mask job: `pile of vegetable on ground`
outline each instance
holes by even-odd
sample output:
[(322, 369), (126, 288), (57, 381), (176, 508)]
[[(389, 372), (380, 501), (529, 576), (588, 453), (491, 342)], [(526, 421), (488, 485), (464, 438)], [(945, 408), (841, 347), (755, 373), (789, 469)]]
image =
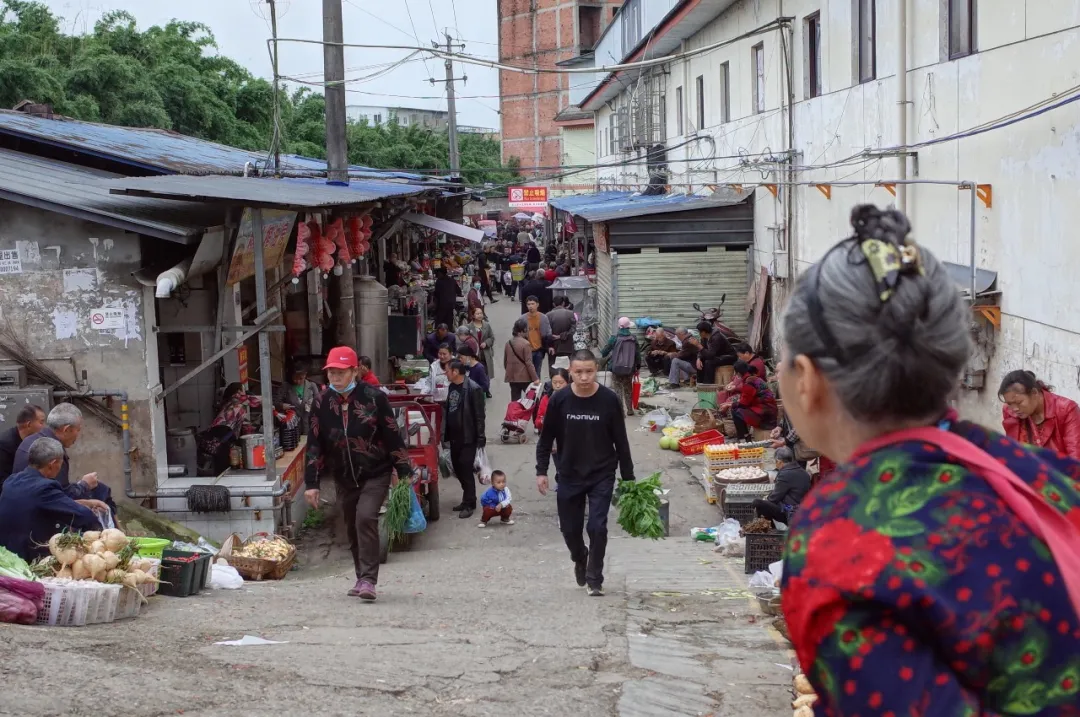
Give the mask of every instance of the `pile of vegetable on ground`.
[(153, 563), (149, 558), (139, 558), (135, 547), (123, 532), (117, 529), (107, 529), (102, 531), (87, 531), (83, 533), (65, 532), (54, 535), (48, 542), (51, 557), (39, 559), (29, 567), (34, 576), (41, 578), (51, 577), (75, 580), (90, 580), (110, 584), (119, 584), (133, 589), (156, 580), (152, 575)]

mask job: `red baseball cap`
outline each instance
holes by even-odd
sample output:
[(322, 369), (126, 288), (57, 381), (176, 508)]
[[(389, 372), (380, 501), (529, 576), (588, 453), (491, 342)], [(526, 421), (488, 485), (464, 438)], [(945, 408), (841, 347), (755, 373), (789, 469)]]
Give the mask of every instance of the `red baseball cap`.
[(332, 349), (328, 356), (324, 369), (334, 368), (339, 369), (354, 368), (358, 367), (358, 358), (356, 352), (351, 348), (343, 346)]

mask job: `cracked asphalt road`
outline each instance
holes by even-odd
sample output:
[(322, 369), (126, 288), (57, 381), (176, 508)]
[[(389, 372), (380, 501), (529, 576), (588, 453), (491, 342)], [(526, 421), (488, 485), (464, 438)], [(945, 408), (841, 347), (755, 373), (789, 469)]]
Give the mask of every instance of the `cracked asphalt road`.
[[(623, 537), (612, 515), (605, 598), (589, 598), (574, 582), (571, 563), (558, 531), (554, 496), (541, 497), (534, 488), (533, 440), (526, 446), (499, 446), (496, 433), (509, 396), (500, 368), (487, 409), (493, 464), (507, 472), (514, 492), (516, 525), (476, 529), (476, 519), (460, 520), (448, 510), (460, 497), (453, 478), (442, 487), (443, 518), (382, 566), (379, 602), (367, 605), (345, 595), (353, 580), (347, 551), (332, 529), (302, 541), (301, 566), (281, 582), (248, 583), (243, 590), (206, 592), (186, 599), (154, 598), (138, 618), (83, 628), (43, 628), (0, 625), (0, 715), (200, 715), (509, 715), (756, 715), (789, 715), (790, 656), (746, 594), (741, 560), (724, 559), (686, 537), (691, 526), (713, 524), (720, 518), (674, 453), (657, 450), (655, 435), (637, 432), (637, 419), (628, 420), (638, 476), (663, 469), (672, 504), (672, 538), (655, 542)], [(502, 300), (490, 309), (500, 344), (506, 338), (518, 304)], [(258, 647), (225, 647), (212, 644), (248, 634), (288, 643)]]

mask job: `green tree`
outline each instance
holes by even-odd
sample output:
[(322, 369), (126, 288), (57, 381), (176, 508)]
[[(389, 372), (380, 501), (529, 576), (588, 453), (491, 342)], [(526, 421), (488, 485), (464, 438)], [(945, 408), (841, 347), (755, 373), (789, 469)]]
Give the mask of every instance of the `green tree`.
[[(121, 10), (105, 14), (86, 35), (67, 35), (61, 31), (59, 20), (44, 4), (31, 0), (0, 0), (0, 107), (10, 107), (25, 99), (51, 104), (58, 113), (78, 119), (127, 126), (161, 128), (246, 149), (268, 152), (274, 139), (272, 85), (221, 54), (211, 30), (202, 23), (174, 21), (140, 31), (134, 16)], [(350, 162), (376, 168), (409, 169), (438, 174), (449, 172), (447, 134), (415, 127), (402, 128), (393, 122), (377, 127), (351, 123), (347, 130)], [(292, 90), (279, 91), (280, 123), (277, 134), (282, 153), (325, 158), (325, 103), (323, 97), (307, 88)], [(498, 141), (474, 135), (461, 136), (462, 173), (471, 184), (512, 182), (517, 176), (516, 163), (501, 170)]]

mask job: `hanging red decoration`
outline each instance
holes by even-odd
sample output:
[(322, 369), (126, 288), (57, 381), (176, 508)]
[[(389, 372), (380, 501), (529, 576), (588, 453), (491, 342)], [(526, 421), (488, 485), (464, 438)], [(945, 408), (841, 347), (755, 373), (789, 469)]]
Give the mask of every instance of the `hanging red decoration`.
[(337, 256), (340, 263), (347, 265), (352, 262), (353, 258), (347, 243), (342, 219), (338, 218), (331, 223), (327, 229), (328, 238), (333, 241), (337, 248)]
[(323, 235), (317, 220), (312, 219), (308, 224), (312, 236), (311, 243), (313, 250), (313, 264), (319, 267), (321, 271), (325, 274), (331, 271), (334, 266), (334, 259), (333, 255), (336, 249), (335, 243)]
[(294, 262), (292, 272), (294, 279), (294, 283), (298, 283), (298, 277), (304, 273), (308, 268), (308, 264), (305, 258), (311, 251), (311, 232), (306, 222), (301, 222), (298, 227), (296, 247), (294, 254)]
[(348, 219), (346, 223), (346, 236), (354, 257), (358, 258), (364, 255), (366, 251), (363, 245), (363, 239), (362, 218), (354, 216)]

